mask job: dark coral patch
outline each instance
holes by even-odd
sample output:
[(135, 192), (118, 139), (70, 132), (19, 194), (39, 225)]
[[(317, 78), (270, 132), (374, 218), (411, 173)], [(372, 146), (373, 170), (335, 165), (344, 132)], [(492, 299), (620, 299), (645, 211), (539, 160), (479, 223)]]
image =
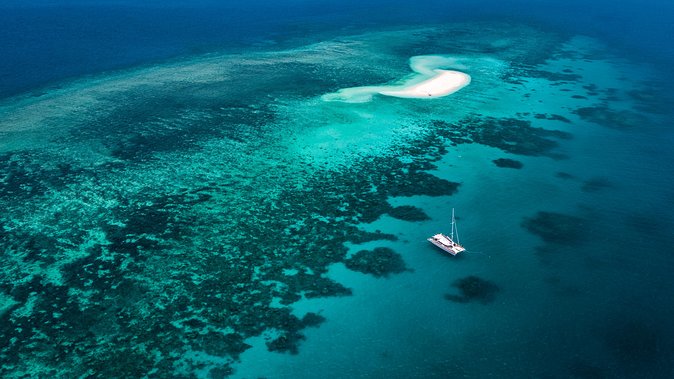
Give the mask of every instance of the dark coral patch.
[(389, 192), (391, 196), (412, 196), (416, 195), (439, 196), (446, 196), (454, 194), (459, 187), (459, 183), (452, 182), (435, 176), (427, 172), (414, 170), (398, 178), (398, 182), (395, 186), (391, 188)]
[(325, 297), (344, 296), (348, 296), (352, 294), (351, 289), (343, 286), (343, 285), (328, 278), (322, 277), (313, 277), (312, 281), (304, 286), (306, 288), (305, 297), (308, 298)]
[(223, 356), (227, 355), (232, 357), (238, 359), (240, 353), (251, 347), (251, 346), (245, 343), (243, 338), (241, 335), (234, 333), (224, 334), (213, 331), (195, 334), (190, 340), (195, 351), (203, 351), (209, 355), (218, 356)]
[(583, 87), (587, 92), (588, 95), (593, 96), (598, 96), (599, 94), (599, 89), (597, 85), (593, 83), (592, 84), (584, 85)]
[(612, 328), (606, 333), (604, 341), (609, 351), (613, 353), (617, 360), (622, 364), (624, 369), (643, 369), (650, 366), (656, 366), (659, 360), (671, 358), (663, 355), (665, 342), (662, 330), (654, 325), (640, 320), (626, 319), (612, 325)]
[(234, 370), (230, 367), (232, 366), (225, 365), (221, 365), (223, 366), (216, 367), (211, 369), (208, 374), (208, 378), (211, 379), (224, 379), (230, 376), (234, 373)]
[(299, 353), (299, 344), (307, 337), (297, 332), (288, 332), (281, 335), (273, 340), (266, 343), (267, 349), (271, 351), (286, 353), (291, 353), (289, 354), (295, 355)]
[(584, 361), (579, 360), (572, 363), (569, 368), (569, 373), (573, 378), (584, 379), (602, 379), (608, 377), (601, 368), (589, 363)]
[(475, 142), (499, 148), (510, 153), (524, 155), (545, 155), (555, 157), (560, 157), (550, 151), (559, 146), (557, 142), (551, 138), (569, 139), (571, 135), (565, 132), (548, 130), (540, 128), (532, 127), (530, 123), (526, 121), (514, 119), (488, 119), (490, 125), (485, 125), (481, 128), (476, 130), (474, 137)]
[(322, 316), (318, 314), (313, 312), (308, 312), (302, 319), (302, 325), (306, 327), (316, 327), (323, 323), (326, 319)]
[(511, 159), (504, 158), (500, 158), (492, 161), (494, 162), (494, 163), (497, 167), (506, 168), (520, 169), (523, 167), (523, 163), (519, 161)]
[(424, 221), (430, 219), (428, 215), (421, 209), (414, 206), (406, 205), (393, 208), (388, 212), (389, 215), (395, 218), (406, 221)]
[[(159, 86), (144, 89), (139, 93), (131, 93), (126, 96), (124, 108), (72, 129), (66, 140), (80, 142), (97, 142), (108, 148), (113, 157), (127, 161), (144, 161), (155, 158), (157, 153), (164, 153), (198, 148), (201, 142), (214, 138), (226, 138), (234, 140), (242, 140), (252, 133), (259, 132), (260, 126), (273, 121), (275, 113), (268, 108), (269, 98), (257, 98), (255, 104), (226, 96), (216, 98), (212, 95), (227, 93), (226, 86), (231, 85), (220, 82), (213, 83), (183, 84), (168, 90)], [(253, 91), (252, 86), (246, 86), (245, 91)]]
[(522, 224), (528, 231), (540, 237), (547, 243), (562, 245), (572, 245), (578, 243), (583, 240), (585, 220), (579, 217), (553, 212), (540, 211), (533, 217), (529, 218), (525, 218)]
[(536, 114), (533, 116), (537, 119), (549, 120), (560, 121), (566, 123), (570, 123), (569, 119), (563, 116), (555, 114)]
[(386, 277), (392, 274), (404, 272), (407, 268), (401, 255), (389, 248), (383, 247), (378, 247), (371, 251), (367, 250), (362, 250), (356, 253), (350, 258), (345, 261), (346, 267), (352, 270), (372, 275), (376, 277)]
[(7, 153), (0, 155), (0, 198), (24, 200), (34, 196), (39, 196), (51, 189), (59, 189), (70, 183), (77, 181), (79, 176), (85, 174), (85, 170), (76, 168), (70, 163), (62, 161), (58, 158), (35, 152), (20, 152), (18, 153)]
[(571, 134), (560, 130), (549, 130), (532, 126), (530, 121), (512, 118), (504, 118), (482, 117), (472, 116), (453, 124), (442, 121), (434, 121), (435, 126), (440, 130), (440, 134), (456, 144), (469, 143), (477, 143), (498, 148), (512, 154), (534, 156), (546, 156), (557, 159), (565, 158), (564, 156), (553, 151), (559, 146), (558, 140), (572, 138)]
[(573, 112), (584, 120), (590, 122), (609, 128), (616, 129), (626, 129), (648, 125), (648, 120), (640, 114), (627, 110), (617, 110), (611, 109), (608, 105), (604, 104), (600, 106), (578, 108)]
[(458, 280), (451, 285), (459, 290), (459, 295), (449, 294), (445, 294), (445, 299), (455, 302), (462, 303), (467, 303), (475, 301), (485, 304), (493, 302), (496, 294), (500, 289), (496, 284), (490, 281), (472, 275)]
[(294, 355), (299, 353), (299, 344), (307, 338), (299, 332), (301, 329), (307, 327), (316, 327), (326, 320), (325, 318), (315, 313), (311, 312), (305, 315), (301, 320), (294, 316), (290, 315), (285, 316), (287, 321), (284, 326), (285, 332), (274, 339), (265, 343), (269, 351), (273, 351), (293, 354)]
[(3, 166), (0, 166), (0, 196), (5, 197), (29, 197), (41, 194), (46, 191), (46, 185), (38, 178), (42, 175), (40, 168), (28, 166), (22, 162), (12, 159), (12, 155), (6, 154), (0, 158), (0, 162)]
[[(33, 341), (35, 348), (47, 350), (53, 349), (53, 355), (42, 357), (44, 364), (58, 364), (60, 356), (81, 352), (81, 350), (91, 346), (77, 346), (58, 344), (51, 344), (46, 341), (55, 341), (65, 335), (80, 340), (86, 339), (90, 336), (89, 328), (102, 319), (103, 315), (98, 312), (84, 312), (76, 303), (72, 302), (68, 292), (68, 287), (44, 283), (44, 278), (36, 276), (31, 281), (15, 285), (9, 293), (17, 303), (0, 315), (0, 340), (7, 342), (0, 345), (0, 356), (6, 363), (21, 358), (22, 345), (24, 341)], [(16, 311), (32, 302), (30, 308), (39, 309), (39, 311), (13, 313)], [(2, 366), (0, 373), (6, 372), (7, 366)], [(92, 341), (88, 342), (93, 345)]]
[(629, 91), (628, 94), (635, 103), (633, 109), (643, 112), (655, 114), (669, 114), (672, 110), (671, 106), (674, 102), (674, 99), (667, 89), (663, 87), (663, 83), (647, 83), (646, 87)]
[(547, 79), (553, 82), (575, 82), (581, 79), (581, 76), (578, 74), (569, 73), (565, 72), (554, 72), (542, 70), (529, 70), (528, 72), (529, 76), (543, 78)]
[(346, 237), (345, 241), (351, 242), (355, 244), (360, 244), (373, 241), (382, 240), (396, 241), (398, 239), (394, 234), (384, 233), (380, 231), (370, 232), (363, 231), (355, 227), (351, 227), (346, 229)]
[(583, 192), (596, 192), (608, 188), (612, 187), (612, 183), (605, 178), (596, 177), (588, 180), (584, 182), (581, 188)]
[(568, 180), (569, 179), (573, 179), (575, 178), (572, 174), (564, 172), (557, 172), (555, 175), (555, 177), (562, 179)]

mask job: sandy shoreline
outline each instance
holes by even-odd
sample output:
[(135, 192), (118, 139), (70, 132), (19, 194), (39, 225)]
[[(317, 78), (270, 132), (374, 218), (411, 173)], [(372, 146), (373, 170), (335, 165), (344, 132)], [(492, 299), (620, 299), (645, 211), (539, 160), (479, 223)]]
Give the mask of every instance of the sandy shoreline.
[(457, 66), (456, 60), (450, 57), (435, 55), (429, 56), (415, 56), (410, 59), (410, 67), (416, 74), (406, 80), (402, 84), (390, 85), (354, 87), (341, 89), (336, 92), (324, 95), (322, 99), (326, 101), (338, 101), (350, 103), (358, 103), (370, 101), (374, 95), (380, 95), (403, 98), (436, 98), (450, 95), (471, 83), (471, 77), (467, 74), (459, 71), (443, 69), (440, 67)]
[(415, 98), (438, 97), (446, 96), (459, 90), (469, 84), (471, 80), (470, 76), (462, 72), (449, 70), (439, 70), (434, 70), (436, 75), (416, 85), (408, 86), (398, 90), (392, 90), (378, 91), (381, 95), (405, 98)]

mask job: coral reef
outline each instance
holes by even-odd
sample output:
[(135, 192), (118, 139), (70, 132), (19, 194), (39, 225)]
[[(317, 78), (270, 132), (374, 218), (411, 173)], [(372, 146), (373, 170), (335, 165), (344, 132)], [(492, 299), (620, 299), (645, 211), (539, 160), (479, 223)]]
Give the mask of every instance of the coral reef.
[(392, 217), (406, 221), (424, 221), (430, 219), (426, 213), (421, 209), (417, 207), (413, 206), (406, 205), (404, 206), (400, 206), (390, 209), (387, 213)]
[(546, 243), (560, 245), (573, 245), (582, 241), (584, 237), (585, 220), (580, 217), (553, 212), (540, 211), (533, 217), (524, 219), (522, 226), (532, 233), (542, 238)]
[(451, 285), (459, 290), (459, 295), (449, 294), (445, 294), (445, 299), (460, 303), (479, 302), (483, 304), (487, 304), (494, 301), (496, 293), (500, 291), (500, 289), (497, 285), (490, 281), (472, 275), (459, 279)]
[(557, 139), (571, 139), (571, 134), (563, 131), (544, 129), (532, 126), (530, 121), (513, 118), (504, 118), (482, 117), (473, 116), (456, 123), (450, 124), (443, 121), (434, 121), (435, 125), (441, 130), (443, 135), (455, 144), (470, 143), (477, 143), (498, 148), (507, 153), (532, 156), (546, 156), (561, 160), (564, 156), (553, 151), (558, 147)]
[(379, 247), (372, 250), (362, 250), (356, 253), (345, 261), (346, 267), (352, 270), (361, 272), (372, 275), (376, 277), (386, 277), (392, 274), (404, 272), (407, 268), (401, 255), (389, 248), (383, 247)]
[(500, 159), (493, 160), (493, 161), (497, 167), (506, 168), (521, 169), (523, 166), (522, 162), (516, 160), (505, 158), (498, 158)]

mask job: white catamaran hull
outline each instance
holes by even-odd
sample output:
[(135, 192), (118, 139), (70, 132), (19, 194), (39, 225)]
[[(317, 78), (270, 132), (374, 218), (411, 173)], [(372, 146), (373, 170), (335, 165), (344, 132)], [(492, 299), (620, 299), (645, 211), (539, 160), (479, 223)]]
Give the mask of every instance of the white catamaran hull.
[(466, 249), (457, 243), (454, 242), (450, 237), (443, 234), (439, 234), (427, 239), (427, 240), (439, 248), (450, 254), (454, 256), (461, 252), (465, 251)]

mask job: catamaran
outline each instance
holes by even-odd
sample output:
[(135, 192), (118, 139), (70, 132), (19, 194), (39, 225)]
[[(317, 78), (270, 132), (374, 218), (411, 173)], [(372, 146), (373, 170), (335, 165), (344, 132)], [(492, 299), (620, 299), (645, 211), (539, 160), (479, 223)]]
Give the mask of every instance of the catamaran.
[[(430, 242), (439, 248), (449, 253), (454, 256), (455, 255), (466, 250), (459, 242), (458, 230), (456, 226), (455, 218), (454, 213), (454, 207), (452, 210), (451, 232), (450, 236), (440, 233), (433, 236), (427, 239)], [(455, 243), (454, 236), (456, 232), (456, 241)]]

